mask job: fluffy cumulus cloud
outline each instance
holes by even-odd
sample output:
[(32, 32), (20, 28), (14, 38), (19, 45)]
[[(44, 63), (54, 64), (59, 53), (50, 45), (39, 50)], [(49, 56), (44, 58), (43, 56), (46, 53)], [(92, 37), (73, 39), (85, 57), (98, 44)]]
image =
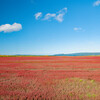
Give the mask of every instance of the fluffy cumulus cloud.
[[(67, 12), (67, 8), (65, 8), (61, 9), (59, 12), (53, 13), (48, 13), (44, 16), (43, 20), (50, 20), (51, 21), (53, 19), (59, 21), (57, 22), (62, 22), (64, 20), (64, 16)], [(39, 17), (40, 17), (42, 13), (39, 14), (38, 13), (36, 14), (35, 13), (35, 17), (37, 20), (38, 18), (36, 18), (36, 16), (38, 14)]]
[(79, 28), (75, 27), (74, 30), (77, 31), (81, 31), (82, 29), (83, 28)]
[(1, 25), (0, 28), (0, 32), (4, 32), (7, 33), (7, 32), (20, 31), (22, 29), (22, 25), (18, 23), (15, 23), (11, 25), (9, 24)]
[(42, 18), (42, 12), (39, 12), (35, 14), (35, 19), (38, 20), (41, 16)]
[(99, 6), (100, 4), (100, 0), (98, 0), (94, 2), (93, 6)]

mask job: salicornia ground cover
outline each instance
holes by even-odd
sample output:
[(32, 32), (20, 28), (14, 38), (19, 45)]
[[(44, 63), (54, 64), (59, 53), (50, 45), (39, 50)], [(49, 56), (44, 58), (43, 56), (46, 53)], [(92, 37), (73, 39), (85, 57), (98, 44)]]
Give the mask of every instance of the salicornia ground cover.
[(43, 57), (0, 57), (0, 100), (100, 100), (100, 57), (54, 57), (47, 56)]

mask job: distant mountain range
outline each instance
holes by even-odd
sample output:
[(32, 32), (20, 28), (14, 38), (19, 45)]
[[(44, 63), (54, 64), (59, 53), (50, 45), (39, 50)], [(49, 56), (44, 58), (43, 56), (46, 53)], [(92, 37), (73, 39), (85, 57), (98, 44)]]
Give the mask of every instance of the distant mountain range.
[(100, 52), (98, 53), (78, 53), (66, 54), (55, 54), (52, 56), (100, 56)]
[(96, 52), (90, 53), (86, 52), (88, 53), (77, 53), (65, 54), (60, 54), (48, 55), (36, 55), (26, 54), (22, 54), (10, 55), (0, 55), (0, 57), (5, 56), (100, 56), (100, 52)]

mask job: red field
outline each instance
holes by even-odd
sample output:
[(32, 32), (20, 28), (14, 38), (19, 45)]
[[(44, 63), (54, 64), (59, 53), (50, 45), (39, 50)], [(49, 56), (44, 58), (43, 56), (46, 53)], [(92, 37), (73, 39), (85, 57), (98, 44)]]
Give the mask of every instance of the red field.
[(100, 58), (99, 56), (95, 57), (91, 56), (92, 57), (53, 57), (46, 56), (42, 57), (0, 57), (0, 100), (100, 100)]

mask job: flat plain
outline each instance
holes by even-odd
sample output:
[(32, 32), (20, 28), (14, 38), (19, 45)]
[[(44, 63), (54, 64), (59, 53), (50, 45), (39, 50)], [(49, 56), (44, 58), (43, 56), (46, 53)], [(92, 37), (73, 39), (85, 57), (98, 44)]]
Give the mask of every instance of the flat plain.
[(90, 56), (80, 57), (58, 56), (20, 56), (16, 57), (0, 57), (0, 100), (100, 100), (100, 56)]

